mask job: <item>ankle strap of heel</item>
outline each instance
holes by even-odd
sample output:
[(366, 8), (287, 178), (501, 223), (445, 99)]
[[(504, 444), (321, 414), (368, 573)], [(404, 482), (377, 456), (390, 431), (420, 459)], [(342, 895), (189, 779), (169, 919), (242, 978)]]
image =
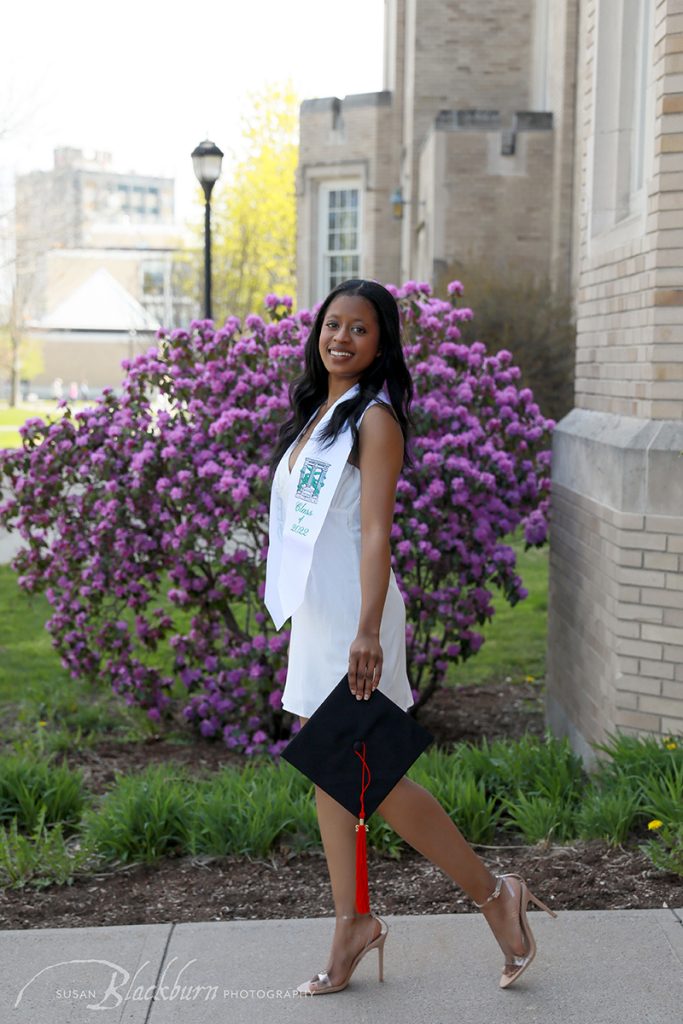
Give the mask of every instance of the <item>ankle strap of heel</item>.
[(492, 894), (487, 897), (481, 904), (473, 901), (475, 906), (479, 909), (481, 909), (487, 905), (495, 899), (499, 897), (503, 881), (504, 875), (496, 876), (496, 885)]

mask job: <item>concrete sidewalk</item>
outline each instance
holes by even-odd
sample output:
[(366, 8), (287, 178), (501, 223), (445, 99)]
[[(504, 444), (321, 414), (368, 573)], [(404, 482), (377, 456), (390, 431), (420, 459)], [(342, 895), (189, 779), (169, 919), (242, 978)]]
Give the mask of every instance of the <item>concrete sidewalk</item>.
[(683, 909), (670, 910), (560, 912), (557, 921), (537, 911), (529, 914), (539, 950), (535, 961), (513, 987), (505, 992), (497, 987), (502, 955), (480, 915), (399, 916), (386, 918), (390, 928), (385, 951), (385, 982), (377, 982), (377, 955), (374, 950), (361, 962), (347, 990), (335, 995), (303, 998), (294, 994), (295, 986), (323, 968), (331, 933), (331, 919), (177, 924), (83, 929), (7, 931), (0, 934), (0, 951), (3, 967), (0, 995), (0, 1021), (21, 1024), (76, 1024), (101, 1020), (136, 1024), (207, 1024), (305, 1021), (350, 1024), (578, 1024), (681, 1024), (683, 1020)]

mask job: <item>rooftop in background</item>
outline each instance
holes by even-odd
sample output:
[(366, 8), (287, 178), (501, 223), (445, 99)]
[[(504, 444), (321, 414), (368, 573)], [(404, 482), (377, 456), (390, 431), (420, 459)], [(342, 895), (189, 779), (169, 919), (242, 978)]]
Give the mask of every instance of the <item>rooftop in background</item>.
[(109, 171), (113, 170), (112, 163), (112, 154), (104, 151), (95, 151), (90, 154), (85, 154), (83, 150), (73, 147), (59, 147), (54, 149), (54, 168), (70, 168), (84, 170), (96, 170)]
[(112, 275), (106, 268), (100, 268), (88, 278), (49, 314), (31, 326), (42, 330), (120, 332), (133, 331), (150, 332), (158, 330), (159, 323)]

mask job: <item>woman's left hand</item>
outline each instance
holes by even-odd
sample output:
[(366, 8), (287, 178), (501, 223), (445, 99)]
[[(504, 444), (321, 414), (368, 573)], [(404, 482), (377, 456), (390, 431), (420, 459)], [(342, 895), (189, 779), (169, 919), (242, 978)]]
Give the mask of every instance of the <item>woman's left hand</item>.
[(383, 652), (377, 636), (359, 632), (350, 647), (348, 676), (351, 693), (355, 695), (357, 699), (368, 699), (379, 684), (381, 676), (383, 660)]

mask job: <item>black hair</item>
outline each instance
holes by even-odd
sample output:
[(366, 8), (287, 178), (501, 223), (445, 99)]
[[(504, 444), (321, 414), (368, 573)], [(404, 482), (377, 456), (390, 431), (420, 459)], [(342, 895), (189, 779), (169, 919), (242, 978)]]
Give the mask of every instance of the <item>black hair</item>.
[[(281, 426), (271, 462), (271, 470), (275, 469), (283, 455), (302, 431), (314, 413), (328, 397), (328, 375), (319, 353), (319, 339), (328, 307), (340, 295), (360, 296), (371, 303), (376, 313), (380, 335), (378, 356), (359, 378), (359, 391), (346, 401), (339, 403), (321, 435), (321, 439), (331, 444), (348, 423), (352, 433), (352, 453), (357, 455), (359, 439), (358, 422), (363, 412), (384, 386), (390, 401), (390, 405), (404, 436), (404, 466), (410, 463), (407, 442), (412, 420), (409, 409), (413, 396), (412, 380), (404, 358), (401, 340), (399, 311), (396, 301), (389, 291), (377, 282), (353, 278), (340, 284), (325, 299), (319, 309), (305, 345), (303, 374), (290, 384), (289, 393), (292, 415)], [(380, 397), (379, 402), (388, 407)]]

